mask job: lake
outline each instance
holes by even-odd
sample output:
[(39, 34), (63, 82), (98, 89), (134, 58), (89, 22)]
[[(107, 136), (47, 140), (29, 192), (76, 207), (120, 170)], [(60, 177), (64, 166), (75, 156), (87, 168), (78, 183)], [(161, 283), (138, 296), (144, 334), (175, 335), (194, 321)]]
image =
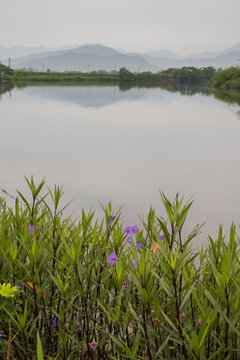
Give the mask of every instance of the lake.
[(162, 190), (171, 199), (178, 193), (187, 200), (192, 196), (195, 201), (186, 226), (188, 232), (196, 223), (207, 222), (198, 242), (202, 243), (208, 234), (216, 236), (219, 222), (223, 223), (226, 232), (232, 221), (240, 224), (240, 123), (239, 106), (231, 105), (216, 99), (206, 90), (197, 91), (191, 88), (173, 92), (159, 88), (139, 88), (121, 89), (117, 86), (28, 86), (23, 88), (14, 88), (2, 94), (0, 98), (0, 114), (1, 136), (0, 146), (1, 160), (1, 187), (16, 195), (16, 188), (26, 193), (27, 189), (24, 177), (32, 174), (38, 182), (45, 176), (50, 187), (56, 184), (62, 185), (65, 193), (63, 204), (74, 198), (69, 211), (73, 212), (75, 218), (80, 216), (82, 207), (88, 210), (92, 207), (96, 210), (96, 217), (102, 217), (100, 202), (104, 204), (111, 200), (115, 208), (124, 204), (122, 215), (127, 226), (141, 223), (138, 215), (146, 217), (150, 204), (157, 209), (159, 215), (164, 215), (158, 190)]

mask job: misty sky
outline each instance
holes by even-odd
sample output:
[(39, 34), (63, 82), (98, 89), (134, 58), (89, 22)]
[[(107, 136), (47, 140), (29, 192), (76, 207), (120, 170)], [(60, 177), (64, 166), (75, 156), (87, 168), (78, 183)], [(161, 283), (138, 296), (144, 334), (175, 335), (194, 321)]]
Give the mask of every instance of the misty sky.
[(240, 0), (0, 0), (0, 11), (1, 15), (0, 30), (0, 46), (13, 46), (17, 45), (32, 46), (43, 46), (54, 47), (66, 45), (80, 45), (86, 43), (99, 43), (128, 51), (146, 51), (156, 49), (168, 49), (183, 55), (200, 52), (221, 50), (236, 44), (240, 42)]

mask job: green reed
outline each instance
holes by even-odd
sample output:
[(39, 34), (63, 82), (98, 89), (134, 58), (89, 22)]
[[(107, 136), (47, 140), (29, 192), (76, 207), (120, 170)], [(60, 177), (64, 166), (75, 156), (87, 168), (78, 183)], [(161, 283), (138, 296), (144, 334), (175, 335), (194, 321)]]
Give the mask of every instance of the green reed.
[(7, 206), (8, 194), (1, 199), (0, 228), (0, 284), (7, 283), (17, 287), (13, 297), (5, 298), (0, 297), (0, 355), (2, 359), (168, 359), (222, 360), (227, 359), (236, 360), (240, 358), (240, 273), (239, 238), (233, 224), (228, 235), (224, 235), (220, 226), (216, 238), (209, 237), (208, 245), (199, 249), (192, 247), (192, 242), (201, 230), (201, 226), (196, 226), (188, 236), (183, 235), (183, 228), (192, 204), (177, 196), (173, 201), (169, 201), (164, 194), (160, 193), (166, 212), (166, 220), (151, 209), (141, 228), (131, 225), (123, 230), (120, 211), (113, 211), (111, 204), (103, 208), (104, 221), (96, 221), (93, 210), (86, 214), (83, 209), (80, 221), (73, 221), (71, 217), (64, 217), (65, 206), (61, 208), (62, 189), (56, 185), (53, 190), (46, 187), (45, 180), (36, 185), (32, 177), (27, 183), (31, 193), (31, 201), (19, 191), (13, 209)]

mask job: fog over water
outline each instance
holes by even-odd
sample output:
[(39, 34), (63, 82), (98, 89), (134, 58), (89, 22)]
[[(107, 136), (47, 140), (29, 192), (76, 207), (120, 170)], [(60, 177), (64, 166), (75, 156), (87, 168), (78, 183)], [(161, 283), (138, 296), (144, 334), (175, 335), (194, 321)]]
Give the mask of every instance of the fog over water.
[(194, 224), (206, 221), (205, 229), (199, 239), (199, 243), (205, 239), (207, 233), (216, 234), (218, 225), (221, 221), (226, 231), (233, 220), (240, 224), (240, 169), (238, 165), (240, 161), (240, 123), (238, 113), (239, 107), (221, 102), (208, 93), (197, 93), (190, 96), (157, 88), (133, 88), (123, 91), (116, 86), (31, 86), (21, 89), (15, 88), (1, 96), (0, 105), (0, 115), (1, 137), (0, 145), (1, 161), (1, 187), (14, 194), (16, 188), (27, 191), (23, 175), (34, 175), (37, 181), (46, 176), (47, 183), (51, 186), (56, 183), (64, 187), (66, 201), (76, 198), (70, 209), (76, 217), (80, 216), (82, 206), (87, 210), (94, 206), (98, 217), (102, 216), (99, 201), (105, 204), (111, 200), (115, 207), (125, 204), (122, 211), (125, 225), (139, 224), (138, 214), (146, 216), (150, 205), (155, 206), (159, 214), (163, 215), (160, 198), (158, 191), (163, 190), (169, 198), (173, 198), (177, 191), (187, 199), (192, 196), (196, 200), (186, 227), (189, 231)]

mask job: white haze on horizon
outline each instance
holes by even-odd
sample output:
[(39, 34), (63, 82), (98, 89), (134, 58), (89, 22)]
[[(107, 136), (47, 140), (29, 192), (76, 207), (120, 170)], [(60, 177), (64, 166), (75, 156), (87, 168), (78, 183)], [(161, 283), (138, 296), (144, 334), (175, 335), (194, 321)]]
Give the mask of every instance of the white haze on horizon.
[(0, 0), (1, 19), (0, 26), (0, 46), (45, 46), (53, 48), (69, 45), (79, 45), (87, 43), (97, 43), (131, 52), (144, 52), (157, 49), (168, 49), (180, 55), (185, 55), (202, 52), (223, 50), (240, 42), (240, 23), (239, 19), (240, 9), (240, 0), (234, 0), (117, 0), (23, 0)]

